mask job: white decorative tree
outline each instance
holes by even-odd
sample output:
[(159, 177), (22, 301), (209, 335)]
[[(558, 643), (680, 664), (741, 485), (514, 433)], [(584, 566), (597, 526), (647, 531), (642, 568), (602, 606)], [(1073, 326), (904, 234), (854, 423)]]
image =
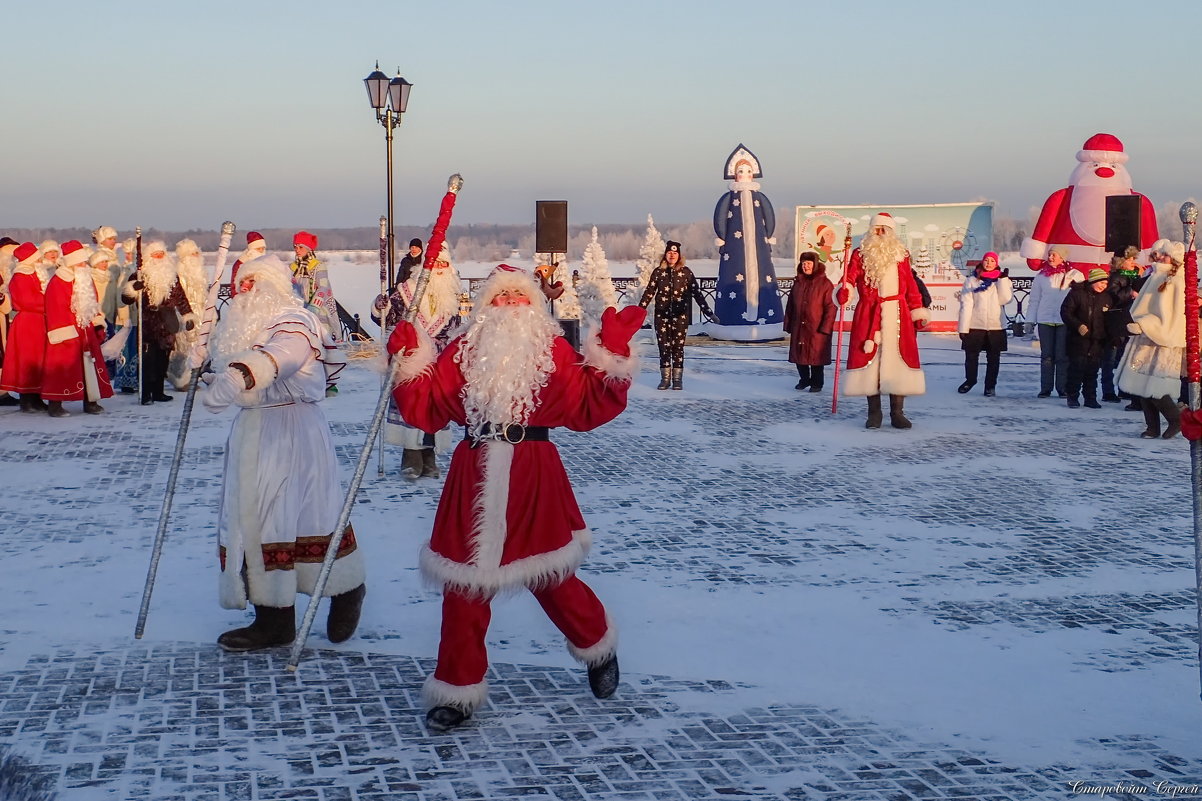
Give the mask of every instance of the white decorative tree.
[[(581, 315), (580, 305), (572, 282), (571, 271), (565, 256), (559, 260), (557, 268), (552, 278), (552, 283), (561, 281), (565, 292), (556, 300), (552, 302), (554, 316), (558, 319), (579, 319)], [(534, 268), (544, 264), (550, 264), (553, 254), (543, 253), (534, 253)]]
[(651, 273), (659, 265), (665, 251), (665, 241), (655, 226), (652, 215), (648, 214), (648, 225), (645, 237), (639, 252), (639, 257), (636, 263), (638, 284), (627, 295), (628, 304), (637, 304), (649, 284)]
[(599, 324), (601, 315), (607, 307), (616, 305), (617, 298), (604, 249), (599, 241), (597, 228), (593, 226), (592, 237), (584, 252), (579, 285), (577, 289), (582, 325)]

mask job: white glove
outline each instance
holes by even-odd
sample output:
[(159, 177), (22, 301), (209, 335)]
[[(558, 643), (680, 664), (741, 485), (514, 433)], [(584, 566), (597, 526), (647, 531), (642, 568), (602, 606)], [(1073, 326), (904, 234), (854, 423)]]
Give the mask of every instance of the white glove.
[(1127, 329), (1131, 334), (1136, 335), (1142, 334), (1143, 332), (1142, 326), (1136, 322), (1132, 322), (1127, 324)]
[(215, 375), (210, 381), (207, 377), (214, 374), (207, 374), (205, 381), (209, 384), (202, 397), (202, 403), (211, 413), (219, 413), (227, 408), (245, 387), (245, 382), (241, 373), (233, 368), (227, 368), (223, 373)]

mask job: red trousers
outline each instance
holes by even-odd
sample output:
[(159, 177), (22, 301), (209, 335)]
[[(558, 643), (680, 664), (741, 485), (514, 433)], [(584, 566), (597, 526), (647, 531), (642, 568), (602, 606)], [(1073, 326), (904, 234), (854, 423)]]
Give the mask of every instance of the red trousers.
[[(470, 598), (454, 591), (444, 589), (441, 635), (435, 678), (448, 684), (464, 687), (483, 682), (488, 664), (485, 640), (491, 617), (491, 599)], [(576, 649), (586, 649), (598, 643), (609, 630), (604, 607), (590, 588), (573, 574), (557, 586), (531, 591), (550, 619)]]

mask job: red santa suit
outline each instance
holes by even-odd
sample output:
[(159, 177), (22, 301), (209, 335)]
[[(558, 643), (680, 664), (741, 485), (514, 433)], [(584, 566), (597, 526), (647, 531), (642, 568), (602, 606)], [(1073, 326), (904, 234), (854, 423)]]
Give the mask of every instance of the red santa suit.
[(1086, 274), (1095, 267), (1109, 271), (1110, 254), (1105, 251), (1106, 217), (1106, 196), (1134, 194), (1140, 198), (1140, 249), (1147, 249), (1159, 238), (1154, 206), (1149, 199), (1132, 189), (1132, 180), (1125, 166), (1128, 158), (1119, 139), (1109, 134), (1099, 133), (1089, 138), (1075, 157), (1080, 162), (1070, 177), (1070, 185), (1053, 193), (1045, 202), (1030, 237), (1024, 240), (1020, 248), (1020, 255), (1026, 259), (1031, 269), (1038, 270), (1052, 247), (1060, 244), (1068, 249), (1067, 261)]
[[(847, 396), (897, 395), (902, 396), (925, 394), (925, 377), (920, 364), (916, 334), (919, 324), (925, 325), (930, 317), (913, 276), (908, 251), (891, 233), (881, 237), (866, 236), (860, 247), (854, 250), (836, 296), (836, 302), (853, 284), (859, 295), (853, 318), (845, 372), (840, 380), (840, 390)], [(887, 264), (873, 268), (873, 258), (884, 258)], [(865, 248), (871, 251), (866, 260)]]
[[(500, 267), (478, 295), (478, 308), (486, 309), (472, 326), (436, 357), (433, 341), (404, 321), (389, 343), (393, 352), (407, 332), (421, 343), (400, 363), (394, 398), (406, 422), (426, 431), (437, 431), (449, 422), (475, 427), (487, 423), (487, 437), (460, 441), (453, 455), (429, 543), (422, 549), (421, 566), (425, 577), (444, 588), (442, 635), (436, 671), (426, 682), (424, 693), (428, 706), (453, 706), (469, 713), (487, 697), (485, 640), (492, 596), (507, 590), (530, 589), (567, 640), (569, 653), (590, 666), (606, 662), (616, 651), (616, 632), (598, 598), (574, 573), (590, 548), (590, 537), (556, 446), (547, 439), (547, 429), (591, 430), (617, 417), (625, 409), (630, 381), (638, 366), (633, 356), (620, 354), (637, 325), (615, 346), (604, 330), (586, 344), (583, 360), (561, 336), (543, 306), (536, 281), (524, 270), (502, 276)], [(490, 311), (508, 311), (487, 305), (506, 282), (519, 286), (547, 324), (531, 340), (541, 353), (530, 396), (493, 420), (486, 410), (467, 411), (474, 393), (465, 353), (487, 339), (477, 331)], [(643, 316), (637, 308), (626, 316)]]
[(101, 339), (95, 328), (104, 329), (105, 319), (86, 263), (89, 252), (76, 241), (64, 243), (64, 266), (60, 267), (48, 283), (45, 295), (46, 345), (41, 392), (43, 399), (51, 401), (95, 401), (113, 396), (113, 392), (101, 350)]
[(40, 255), (36, 246), (31, 243), (24, 243), (13, 253), (17, 261), (8, 287), (15, 316), (9, 329), (8, 345), (0, 378), (0, 391), (34, 394), (41, 392), (43, 364), (46, 347), (45, 291), (48, 277), (37, 265)]

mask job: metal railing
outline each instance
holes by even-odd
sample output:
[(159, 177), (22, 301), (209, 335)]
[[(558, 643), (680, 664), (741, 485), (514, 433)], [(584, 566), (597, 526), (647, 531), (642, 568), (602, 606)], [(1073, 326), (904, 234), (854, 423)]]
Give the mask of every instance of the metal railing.
[[(336, 339), (340, 342), (369, 341), (374, 338), (363, 328), (359, 314), (352, 314), (339, 303), (335, 301), (340, 324), (340, 330)], [(232, 297), (230, 283), (219, 285), (217, 304), (217, 314), (219, 320), (223, 310)]]

